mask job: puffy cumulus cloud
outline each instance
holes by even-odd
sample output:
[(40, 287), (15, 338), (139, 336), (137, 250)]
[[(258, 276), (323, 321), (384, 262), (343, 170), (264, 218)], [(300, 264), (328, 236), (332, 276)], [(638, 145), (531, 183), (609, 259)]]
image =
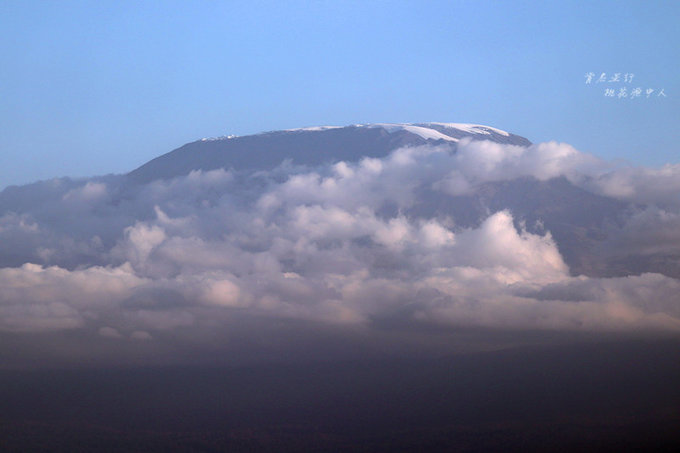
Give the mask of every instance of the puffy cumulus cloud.
[(308, 204), (334, 205), (346, 209), (356, 209), (362, 206), (377, 209), (386, 204), (390, 204), (400, 208), (406, 208), (418, 202), (416, 189), (444, 177), (455, 163), (448, 147), (442, 146), (436, 147), (424, 146), (399, 149), (382, 159), (372, 158), (365, 158), (356, 163), (341, 162), (315, 171), (294, 174), (281, 184), (269, 188), (258, 200), (258, 207), (265, 212), (274, 212), (278, 209), (293, 205)]
[(11, 212), (0, 217), (0, 233), (4, 233), (12, 230), (21, 232), (32, 233), (39, 231), (36, 223), (30, 221), (27, 215), (18, 215), (15, 213)]
[(519, 233), (513, 225), (513, 219), (509, 212), (503, 211), (491, 216), (484, 221), (479, 229), (468, 231), (460, 235), (459, 253), (463, 258), (459, 264), (480, 269), (496, 269), (498, 278), (503, 282), (509, 284), (517, 282), (530, 282), (538, 284), (550, 282), (562, 278), (568, 274), (568, 269), (549, 233), (544, 236), (530, 234), (523, 230)]
[[(650, 253), (676, 246), (680, 212), (661, 203), (671, 200), (671, 191), (656, 189), (652, 181), (633, 183), (630, 171), (607, 173), (602, 162), (567, 145), (552, 142), (524, 147), (461, 140), (455, 154), (447, 147), (402, 148), (381, 159), (372, 158), (311, 168), (282, 166), (269, 172), (195, 171), (184, 177), (134, 185), (121, 176), (85, 181), (58, 180), (6, 191), (0, 195), (0, 255), (0, 329), (8, 331), (41, 331), (82, 330), (102, 339), (145, 340), (151, 345), (168, 339), (168, 331), (197, 336), (210, 329), (227, 330), (235, 328), (244, 315), (268, 320), (299, 319), (325, 324), (371, 326), (387, 321), (519, 329), (610, 330), (680, 330), (680, 313), (674, 303), (680, 291), (678, 280), (655, 273), (613, 278), (571, 276), (561, 252), (571, 244), (559, 244), (549, 230), (528, 230), (510, 208), (488, 208), (475, 221), (461, 224), (455, 216), (436, 208), (478, 191), (484, 184), (529, 177), (544, 181), (560, 177), (603, 195), (659, 202), (621, 213), (623, 221), (608, 227), (607, 248)], [(676, 181), (673, 168), (667, 171), (668, 185)], [(441, 203), (432, 205), (430, 197), (440, 197)]]
[(159, 245), (165, 241), (166, 237), (165, 231), (162, 227), (155, 225), (148, 225), (144, 223), (137, 223), (133, 226), (129, 227), (124, 230), (125, 239), (120, 248), (119, 253), (123, 254), (127, 261), (139, 267), (143, 266), (152, 251)]
[(587, 182), (587, 186), (605, 195), (638, 203), (661, 205), (669, 205), (677, 208), (680, 204), (680, 164), (668, 164), (658, 169), (654, 169), (628, 166), (611, 170), (595, 176)]
[(220, 306), (231, 307), (242, 305), (243, 304), (238, 302), (241, 300), (239, 287), (235, 283), (228, 279), (213, 279), (208, 282), (198, 299), (209, 304)]
[(108, 193), (106, 184), (99, 182), (88, 182), (84, 185), (68, 191), (63, 197), (63, 201), (72, 201), (82, 203), (97, 201), (107, 196)]
[(473, 141), (467, 138), (460, 141), (456, 154), (449, 160), (448, 175), (435, 183), (436, 188), (452, 195), (461, 195), (473, 192), (478, 185), (488, 182), (506, 181), (522, 177), (532, 177), (542, 181), (558, 177), (565, 177), (571, 182), (595, 193), (631, 202), (647, 204), (680, 206), (680, 164), (667, 164), (657, 169), (637, 167), (630, 165), (613, 165), (589, 154), (581, 152), (566, 143), (549, 142), (536, 144), (526, 147), (500, 144), (488, 141)]
[(461, 141), (451, 163), (451, 170), (446, 177), (435, 183), (435, 187), (452, 195), (460, 195), (472, 192), (477, 185), (485, 182), (510, 180), (528, 176), (543, 180), (563, 176), (574, 182), (579, 181), (585, 176), (604, 168), (604, 163), (593, 156), (578, 151), (569, 145), (555, 142), (540, 143), (526, 147), (500, 144), (488, 141), (472, 141), (467, 137)]
[(81, 327), (87, 318), (96, 318), (101, 313), (114, 309), (138, 287), (143, 284), (144, 280), (136, 276), (129, 265), (113, 268), (91, 267), (81, 270), (71, 271), (56, 266), (46, 267), (28, 263), (18, 268), (0, 268), (0, 286), (2, 290), (0, 297), (0, 326), (7, 330), (45, 330)]

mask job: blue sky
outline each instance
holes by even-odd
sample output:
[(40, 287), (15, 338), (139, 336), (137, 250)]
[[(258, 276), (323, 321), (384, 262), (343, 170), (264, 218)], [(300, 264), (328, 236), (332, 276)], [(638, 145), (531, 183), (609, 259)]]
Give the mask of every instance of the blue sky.
[[(607, 159), (623, 159), (636, 164), (655, 166), (680, 161), (680, 3), (667, 1), (646, 2), (506, 1), (239, 2), (199, 1), (190, 2), (74, 1), (2, 1), (0, 11), (0, 187), (59, 176), (84, 176), (125, 172), (183, 144), (206, 136), (240, 135), (301, 126), (379, 122), (470, 122), (495, 126), (537, 141), (558, 140)], [(634, 73), (633, 82), (584, 83), (587, 72), (599, 74)], [(628, 94), (639, 86), (643, 96), (631, 99)], [(617, 96), (605, 97), (607, 87), (615, 90)], [(627, 97), (617, 97), (621, 88), (627, 88)], [(645, 94), (648, 87), (655, 90), (648, 99)]]

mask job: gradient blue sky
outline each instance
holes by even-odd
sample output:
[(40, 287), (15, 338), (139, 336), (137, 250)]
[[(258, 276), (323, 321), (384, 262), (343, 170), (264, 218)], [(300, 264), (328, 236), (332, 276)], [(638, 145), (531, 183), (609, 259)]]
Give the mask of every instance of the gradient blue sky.
[[(680, 161), (680, 1), (619, 1), (613, 2), (541, 1), (391, 1), (298, 2), (256, 1), (146, 1), (4, 1), (0, 2), (0, 187), (59, 176), (83, 176), (127, 172), (150, 159), (203, 136), (242, 135), (285, 128), (377, 122), (471, 122), (495, 126), (537, 141), (558, 140), (605, 158), (653, 166)], [(589, 73), (635, 73), (633, 83), (586, 84), (584, 74)], [(606, 98), (604, 88), (655, 88), (650, 98)], [(667, 97), (655, 96), (662, 87)]]

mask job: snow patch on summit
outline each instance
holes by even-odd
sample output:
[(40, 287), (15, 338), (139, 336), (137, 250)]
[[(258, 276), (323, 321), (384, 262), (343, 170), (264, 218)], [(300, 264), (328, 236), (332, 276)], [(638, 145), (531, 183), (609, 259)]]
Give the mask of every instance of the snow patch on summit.
[[(431, 125), (447, 129), (454, 129), (468, 134), (479, 135), (489, 135), (496, 134), (507, 137), (511, 136), (508, 132), (492, 127), (483, 125), (463, 123), (448, 123), (432, 122), (430, 123), (422, 123), (419, 125), (407, 123), (384, 123), (356, 124), (352, 127), (369, 128), (382, 128), (391, 133), (402, 131), (408, 132), (427, 140), (444, 140), (450, 142), (458, 142), (459, 138), (453, 137), (427, 126)], [(282, 132), (316, 132), (343, 128), (348, 126), (334, 126), (326, 125), (282, 130)], [(224, 136), (203, 138), (199, 141), (205, 142), (214, 141), (222, 141), (240, 137), (236, 135), (228, 135)], [(267, 134), (271, 132), (264, 132), (260, 134)]]
[(433, 122), (431, 123), (422, 123), (418, 125), (406, 123), (379, 123), (363, 125), (357, 125), (357, 127), (382, 128), (391, 133), (399, 131), (405, 131), (419, 136), (427, 140), (443, 140), (451, 142), (458, 142), (459, 138), (449, 136), (444, 132), (427, 126), (435, 126), (439, 128), (452, 129), (468, 134), (477, 135), (485, 135), (490, 136), (494, 134), (500, 135), (506, 137), (511, 137), (508, 132), (488, 126), (475, 124), (461, 123), (445, 123)]
[(444, 123), (434, 122), (429, 124), (435, 125), (447, 128), (453, 128), (461, 131), (470, 133), (475, 134), (482, 134), (491, 135), (491, 131), (492, 132), (508, 137), (511, 135), (507, 132), (493, 127), (483, 125), (462, 123)]
[(203, 138), (199, 141), (205, 142), (210, 141), (219, 141), (233, 139), (239, 137), (236, 135), (228, 135), (224, 136), (214, 137)]
[(283, 131), (288, 132), (293, 132), (312, 131), (321, 131), (333, 129), (338, 129), (343, 127), (341, 126), (330, 126), (326, 125), (328, 126), (321, 126), (307, 127), (301, 128), (287, 129)]
[(391, 133), (403, 130), (419, 136), (425, 139), (440, 140), (444, 140), (454, 142), (458, 142), (459, 140), (432, 129), (420, 126), (416, 126), (407, 124), (379, 123), (367, 125), (364, 127), (375, 128), (384, 128), (387, 132)]

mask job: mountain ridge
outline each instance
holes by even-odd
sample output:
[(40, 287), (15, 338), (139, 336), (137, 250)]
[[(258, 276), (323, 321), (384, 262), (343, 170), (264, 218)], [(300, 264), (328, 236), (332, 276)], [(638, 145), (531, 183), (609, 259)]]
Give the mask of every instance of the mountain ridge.
[(198, 170), (206, 171), (221, 168), (233, 168), (239, 170), (264, 170), (273, 168), (290, 159), (294, 164), (313, 166), (335, 161), (356, 161), (364, 157), (383, 157), (399, 147), (437, 144), (455, 147), (459, 140), (468, 137), (473, 140), (489, 140), (497, 143), (524, 146), (532, 145), (528, 139), (490, 126), (462, 123), (376, 123), (376, 124), (341, 126), (322, 126), (266, 132), (244, 136), (228, 136), (202, 139), (188, 143), (170, 152), (155, 158), (126, 174), (133, 182), (146, 183), (156, 179), (168, 179)]

